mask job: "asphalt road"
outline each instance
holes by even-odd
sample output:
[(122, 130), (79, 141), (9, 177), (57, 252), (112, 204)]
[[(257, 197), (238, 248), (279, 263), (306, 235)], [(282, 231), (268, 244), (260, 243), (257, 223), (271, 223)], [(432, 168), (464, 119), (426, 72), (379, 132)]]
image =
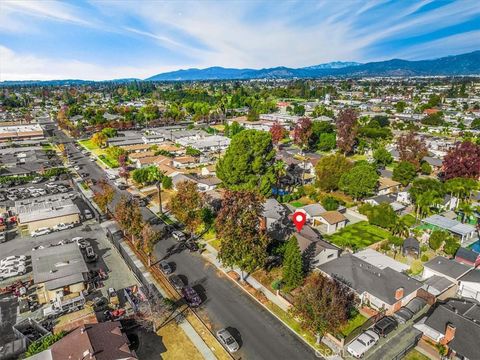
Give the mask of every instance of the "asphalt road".
[[(169, 256), (167, 260), (175, 263), (176, 273), (183, 275), (188, 279), (188, 283), (203, 292), (202, 296), (205, 300), (198, 311), (207, 316), (215, 330), (225, 327), (238, 331), (237, 338), (242, 345), (240, 351), (235, 354), (235, 358), (260, 360), (283, 359), (317, 359), (313, 350), (306, 345), (277, 319), (252, 299), (198, 254), (193, 254), (187, 251), (182, 251)], [(80, 172), (88, 174), (90, 178), (97, 180), (105, 178), (105, 173), (96, 163), (92, 162), (74, 147), (73, 142), (62, 131), (57, 131), (55, 135), (59, 141), (65, 143), (67, 151), (75, 155), (75, 159), (81, 167)], [(168, 238), (159, 242), (155, 248), (155, 252), (158, 259), (164, 258), (168, 249), (176, 244), (175, 240)], [(142, 210), (145, 219), (156, 216), (145, 206)], [(115, 188), (117, 192), (117, 198), (128, 193)]]

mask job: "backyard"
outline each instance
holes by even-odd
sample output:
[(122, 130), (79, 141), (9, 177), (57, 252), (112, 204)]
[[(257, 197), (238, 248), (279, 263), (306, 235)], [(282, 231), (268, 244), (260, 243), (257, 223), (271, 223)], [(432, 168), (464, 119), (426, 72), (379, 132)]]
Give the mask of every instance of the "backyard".
[(365, 248), (373, 244), (389, 238), (392, 236), (388, 231), (368, 223), (368, 222), (363, 221), (346, 227), (334, 234), (326, 237), (328, 241), (340, 247), (355, 250)]

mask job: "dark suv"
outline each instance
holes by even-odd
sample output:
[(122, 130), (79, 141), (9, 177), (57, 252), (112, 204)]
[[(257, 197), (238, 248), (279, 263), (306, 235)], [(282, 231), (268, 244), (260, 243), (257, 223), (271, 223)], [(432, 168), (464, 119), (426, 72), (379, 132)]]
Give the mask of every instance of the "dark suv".
[(385, 337), (391, 332), (397, 328), (398, 324), (398, 323), (394, 318), (390, 316), (386, 316), (375, 323), (373, 330), (380, 336)]

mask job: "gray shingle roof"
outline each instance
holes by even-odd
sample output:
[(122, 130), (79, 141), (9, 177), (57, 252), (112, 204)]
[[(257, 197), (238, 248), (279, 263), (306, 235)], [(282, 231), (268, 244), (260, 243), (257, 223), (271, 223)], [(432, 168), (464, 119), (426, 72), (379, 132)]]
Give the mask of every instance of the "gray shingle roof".
[(404, 274), (398, 272), (388, 267), (380, 269), (350, 254), (346, 254), (342, 256), (319, 266), (319, 269), (333, 277), (345, 282), (359, 294), (367, 292), (387, 303), (391, 305), (396, 303), (395, 292), (398, 288), (404, 287), (404, 296), (408, 295), (422, 287), (422, 283)]
[(446, 258), (441, 256), (437, 256), (424, 264), (424, 268), (428, 268), (433, 270), (438, 273), (442, 274), (454, 279), (458, 279), (459, 278), (471, 269), (471, 267)]
[(480, 306), (476, 303), (453, 299), (444, 304), (439, 305), (432, 313), (425, 322), (426, 325), (445, 335), (445, 330), (448, 323), (456, 327), (454, 339), (447, 345), (459, 355), (463, 356), (470, 359), (478, 359), (479, 353), (479, 347), (478, 342), (480, 338)]
[[(480, 255), (480, 254), (472, 250), (462, 247), (460, 247), (455, 255), (456, 260), (461, 262), (461, 259), (463, 259), (473, 263), (477, 260)], [(459, 259), (457, 260), (457, 256)]]

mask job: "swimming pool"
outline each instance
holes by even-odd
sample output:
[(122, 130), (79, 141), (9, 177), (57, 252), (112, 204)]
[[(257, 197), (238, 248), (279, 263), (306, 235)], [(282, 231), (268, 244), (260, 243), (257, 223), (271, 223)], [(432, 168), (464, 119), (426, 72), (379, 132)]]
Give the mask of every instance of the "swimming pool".
[(469, 250), (470, 249), (478, 253), (480, 253), (480, 240), (476, 242), (469, 246)]

